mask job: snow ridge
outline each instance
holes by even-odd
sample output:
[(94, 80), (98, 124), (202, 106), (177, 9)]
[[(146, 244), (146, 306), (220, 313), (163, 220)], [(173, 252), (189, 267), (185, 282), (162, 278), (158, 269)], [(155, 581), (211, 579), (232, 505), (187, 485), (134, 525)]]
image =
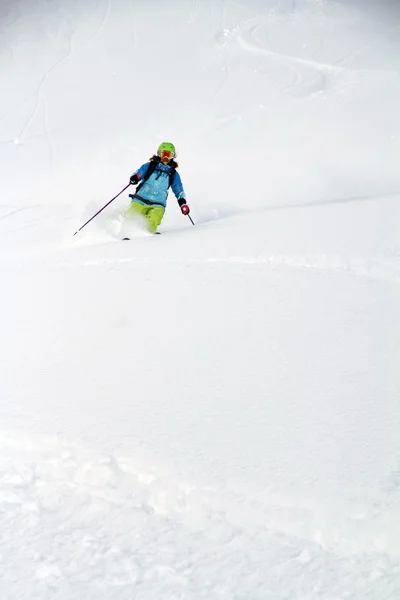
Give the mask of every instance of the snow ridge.
[[(129, 599), (133, 592), (137, 598), (156, 598), (161, 585), (166, 597), (198, 598), (200, 594), (212, 598), (250, 597), (258, 599), (279, 597), (282, 584), (281, 574), (285, 573), (285, 590), (290, 596), (329, 599), (334, 596), (338, 581), (349, 578), (357, 582), (357, 591), (351, 598), (394, 598), (400, 582), (400, 546), (397, 558), (384, 551), (379, 521), (375, 524), (376, 538), (367, 539), (363, 515), (354, 515), (337, 530), (326, 514), (320, 529), (310, 522), (310, 507), (291, 506), (282, 500), (273, 505), (270, 500), (229, 493), (225, 487), (200, 487), (154, 467), (141, 465), (129, 457), (97, 456), (81, 447), (68, 445), (55, 438), (35, 438), (14, 432), (0, 438), (0, 512), (2, 516), (2, 548), (0, 564), (3, 585), (10, 585), (7, 600), (25, 597), (40, 598), (67, 594), (74, 598), (84, 591), (91, 597)], [(220, 581), (220, 564), (232, 574), (228, 580)], [(352, 560), (344, 562), (342, 556), (345, 546)], [(304, 539), (307, 520), (312, 539)], [(393, 541), (398, 539), (398, 533), (393, 532)]]

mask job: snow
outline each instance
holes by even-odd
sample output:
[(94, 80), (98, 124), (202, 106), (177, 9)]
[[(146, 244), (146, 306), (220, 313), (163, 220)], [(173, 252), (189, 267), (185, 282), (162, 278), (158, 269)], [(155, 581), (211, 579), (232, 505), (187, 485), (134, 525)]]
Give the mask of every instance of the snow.
[[(0, 5), (0, 265), (2, 286), (0, 328), (0, 588), (2, 600), (132, 599), (139, 600), (397, 600), (400, 596), (400, 415), (399, 402), (400, 292), (400, 112), (400, 7), (396, 1), (248, 0), (208, 0), (52, 2), (15, 0)], [(158, 237), (134, 229), (132, 241), (119, 243), (128, 189), (75, 237), (74, 232), (128, 183), (130, 175), (165, 139), (176, 143), (182, 178), (195, 226), (181, 214), (172, 195)]]

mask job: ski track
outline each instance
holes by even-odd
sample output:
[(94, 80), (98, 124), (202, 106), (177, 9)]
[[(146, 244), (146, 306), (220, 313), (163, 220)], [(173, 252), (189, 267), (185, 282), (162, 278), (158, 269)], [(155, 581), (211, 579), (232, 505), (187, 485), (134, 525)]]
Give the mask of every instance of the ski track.
[[(395, 552), (388, 554), (379, 519), (369, 524), (367, 515), (318, 515), (318, 507), (276, 496), (240, 490), (229, 490), (229, 486), (190, 482), (180, 475), (130, 457), (100, 456), (84, 448), (64, 442), (56, 437), (35, 437), (17, 431), (0, 436), (0, 519), (2, 531), (2, 550), (0, 554), (1, 581), (13, 591), (6, 600), (56, 598), (60, 594), (89, 593), (89, 598), (126, 600), (158, 598), (161, 581), (164, 598), (184, 598), (189, 600), (201, 598), (250, 598), (254, 599), (297, 598), (317, 599), (350, 598), (360, 600), (377, 597), (394, 600), (400, 591), (400, 563)], [(219, 569), (222, 564), (229, 568), (230, 579), (221, 583)], [(346, 595), (346, 578), (353, 582), (351, 596)], [(342, 554), (351, 555), (351, 560), (343, 560)]]
[[(25, 143), (26, 139), (30, 140), (39, 137), (45, 136), (48, 140), (50, 160), (50, 164), (52, 164), (53, 158), (53, 144), (50, 135), (58, 130), (50, 131), (47, 115), (48, 114), (47, 101), (45, 95), (42, 95), (42, 91), (51, 74), (60, 66), (67, 61), (76, 52), (82, 49), (93, 41), (103, 30), (108, 20), (111, 10), (112, 4), (112, 0), (107, 0), (107, 6), (100, 24), (92, 35), (82, 44), (75, 49), (73, 45), (73, 32), (68, 39), (68, 51), (51, 65), (42, 76), (37, 85), (35, 92), (26, 99), (16, 108), (14, 107), (1, 116), (0, 120), (0, 124), (22, 106), (30, 102), (34, 99), (34, 107), (17, 134), (13, 140), (4, 140), (1, 144), (20, 143)], [(39, 112), (41, 105), (43, 108), (43, 122), (44, 132), (27, 138), (25, 134), (28, 129)]]
[[(80, 265), (86, 267), (96, 267), (132, 264), (202, 264), (210, 263), (223, 264), (234, 264), (258, 267), (262, 266), (283, 267), (312, 270), (320, 272), (340, 272), (355, 276), (367, 277), (398, 284), (400, 280), (400, 263), (397, 259), (387, 260), (371, 259), (370, 261), (356, 257), (346, 257), (338, 255), (311, 255), (307, 256), (276, 254), (264, 256), (260, 253), (253, 256), (241, 256), (190, 258), (167, 258), (158, 256), (154, 258), (146, 257), (108, 257), (84, 260)], [(74, 268), (77, 264), (68, 262), (61, 262), (61, 266)]]
[[(236, 37), (239, 46), (245, 51), (262, 55), (280, 62), (288, 71), (292, 72), (291, 82), (286, 86), (280, 88), (280, 92), (284, 94), (289, 94), (295, 97), (302, 97), (317, 93), (322, 92), (328, 89), (328, 75), (342, 73), (343, 69), (337, 66), (320, 62), (280, 53), (266, 47), (266, 45), (259, 41), (256, 36), (259, 29), (263, 27), (263, 23), (259, 21), (255, 23), (252, 21), (241, 28)], [(311, 77), (306, 77), (306, 73), (311, 70)]]
[[(382, 36), (376, 35), (370, 40), (358, 48), (345, 55), (335, 63), (328, 63), (307, 58), (303, 58), (275, 51), (268, 41), (268, 27), (272, 16), (268, 15), (264, 18), (252, 19), (240, 28), (236, 35), (237, 43), (244, 51), (264, 56), (280, 63), (287, 71), (292, 72), (292, 81), (279, 89), (280, 93), (297, 98), (301, 98), (326, 91), (332, 87), (332, 77), (352, 72), (353, 70), (348, 64), (355, 58), (371, 48)], [(319, 53), (328, 41), (325, 37), (322, 41)], [(295, 3), (289, 11), (295, 12)], [(393, 25), (394, 32), (398, 25)], [(267, 41), (262, 41), (263, 37)]]
[[(38, 208), (38, 205), (33, 205), (31, 206), (24, 206), (20, 208), (15, 209), (8, 212), (0, 215), (0, 220), (2, 220), (7, 219), (24, 211), (35, 210)], [(1, 206), (0, 204), (0, 209), (3, 208), (2, 204)]]
[[(35, 99), (33, 111), (31, 113), (20, 130), (15, 139), (19, 142), (23, 140), (25, 133), (33, 121), (39, 110), (40, 104), (40, 100), (43, 87), (52, 72), (57, 68), (71, 56), (73, 51), (72, 42), (72, 36), (68, 39), (69, 48), (68, 52), (54, 63), (45, 73), (40, 80), (33, 96)], [(47, 125), (47, 116), (44, 117), (45, 136), (49, 139), (50, 135), (48, 129), (46, 129)], [(43, 97), (43, 101), (45, 108), (45, 116), (47, 112), (46, 101)], [(50, 146), (50, 153), (51, 151), (51, 144)]]

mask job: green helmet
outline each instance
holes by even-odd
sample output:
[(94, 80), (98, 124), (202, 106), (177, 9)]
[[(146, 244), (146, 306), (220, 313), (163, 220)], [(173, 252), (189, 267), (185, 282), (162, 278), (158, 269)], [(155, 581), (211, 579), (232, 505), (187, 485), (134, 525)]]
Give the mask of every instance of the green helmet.
[(157, 152), (157, 155), (162, 159), (166, 159), (171, 160), (176, 157), (176, 152), (175, 147), (172, 143), (166, 142), (164, 142), (159, 145)]

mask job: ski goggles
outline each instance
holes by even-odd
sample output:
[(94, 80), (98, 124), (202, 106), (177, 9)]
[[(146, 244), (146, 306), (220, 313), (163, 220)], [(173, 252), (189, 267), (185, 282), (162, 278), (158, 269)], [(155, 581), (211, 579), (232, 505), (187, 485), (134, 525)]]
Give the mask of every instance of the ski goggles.
[(158, 153), (162, 161), (163, 160), (171, 160), (175, 157), (175, 153), (171, 151), (165, 150), (162, 151)]

